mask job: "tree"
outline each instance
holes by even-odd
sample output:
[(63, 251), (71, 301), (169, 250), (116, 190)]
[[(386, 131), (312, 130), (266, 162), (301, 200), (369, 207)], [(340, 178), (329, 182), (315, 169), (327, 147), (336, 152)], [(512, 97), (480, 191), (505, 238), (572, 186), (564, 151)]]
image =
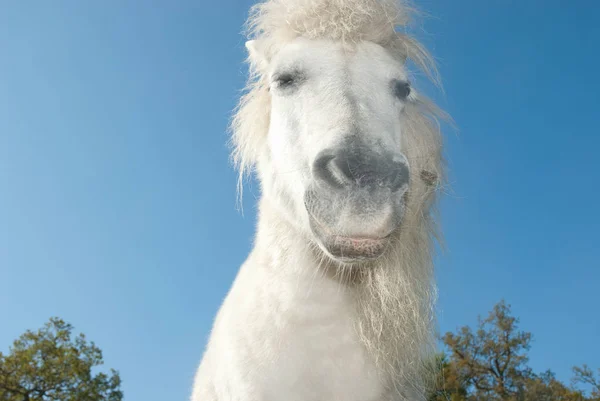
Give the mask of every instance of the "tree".
[[(461, 328), (455, 333), (446, 333), (442, 339), (449, 353), (438, 357), (439, 378), (436, 389), (430, 397), (430, 401), (587, 401), (600, 401), (600, 369), (597, 377), (587, 365), (573, 368), (574, 376), (571, 387), (559, 381), (551, 370), (536, 375), (527, 364), (532, 335), (530, 333), (518, 330), (518, 320), (511, 315), (510, 306), (501, 300), (484, 320), (480, 318), (475, 331), (466, 326)], [(590, 388), (590, 397), (575, 386), (582, 385)]]
[(526, 380), (525, 385), (517, 398), (518, 401), (589, 401), (582, 392), (576, 389), (567, 387), (555, 377), (554, 373), (550, 371), (547, 371), (539, 375), (532, 375)]
[(0, 353), (0, 401), (121, 401), (124, 395), (120, 389), (121, 382), (118, 372), (111, 370), (110, 375), (102, 372), (94, 374), (91, 370), (103, 364), (102, 351), (92, 342), (88, 343), (83, 333), (72, 338), (73, 327), (59, 318), (53, 318), (36, 332), (28, 331), (15, 340), (7, 355)]
[(437, 377), (437, 381), (435, 386), (435, 390), (429, 398), (429, 401), (466, 401), (468, 393), (467, 389), (468, 385), (463, 378), (458, 374), (455, 363), (445, 354), (440, 354), (437, 358), (436, 365), (439, 370)]
[(575, 376), (572, 380), (574, 385), (581, 384), (589, 386), (591, 389), (591, 396), (594, 401), (600, 400), (600, 369), (598, 369), (598, 377), (595, 376), (591, 368), (584, 364), (582, 367), (574, 367), (573, 372)]
[(477, 399), (488, 400), (507, 400), (514, 399), (524, 385), (525, 380), (530, 376), (530, 372), (526, 365), (528, 360), (526, 352), (530, 348), (531, 334), (523, 331), (518, 331), (518, 320), (510, 315), (510, 307), (503, 301), (497, 304), (486, 319), (479, 319), (478, 329), (474, 332), (467, 326), (461, 328), (457, 334), (448, 333), (443, 337), (443, 341), (450, 351), (456, 372), (462, 381), (475, 388)]

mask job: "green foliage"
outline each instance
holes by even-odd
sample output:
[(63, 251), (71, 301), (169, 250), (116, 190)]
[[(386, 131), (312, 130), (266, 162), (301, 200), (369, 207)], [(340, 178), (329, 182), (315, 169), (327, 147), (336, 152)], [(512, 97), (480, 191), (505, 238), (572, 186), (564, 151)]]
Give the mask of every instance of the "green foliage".
[(28, 331), (15, 340), (7, 355), (0, 353), (0, 401), (121, 401), (124, 395), (120, 390), (121, 381), (117, 372), (113, 370), (109, 373), (93, 373), (94, 368), (103, 364), (102, 351), (92, 342), (87, 342), (83, 334), (72, 337), (73, 326), (57, 318), (53, 318), (36, 332)]
[(467, 390), (469, 385), (463, 376), (460, 376), (453, 361), (448, 358), (444, 353), (437, 356), (437, 365), (439, 368), (439, 375), (438, 375), (435, 389), (429, 400), (432, 401), (463, 401), (467, 400), (468, 391)]
[(554, 373), (550, 371), (547, 371), (539, 375), (531, 375), (525, 382), (524, 388), (519, 395), (521, 396), (516, 400), (531, 401), (584, 401), (593, 400), (593, 398), (586, 398), (582, 392), (576, 389), (568, 387), (556, 379)]
[[(510, 306), (501, 300), (493, 309), (485, 319), (479, 319), (477, 328), (474, 330), (467, 326), (459, 328), (456, 333), (446, 333), (442, 339), (448, 353), (439, 356), (439, 372), (437, 386), (429, 401), (600, 401), (600, 380), (587, 365), (574, 368), (575, 376), (570, 387), (559, 381), (551, 371), (536, 375), (528, 365), (528, 352), (531, 345), (531, 333), (518, 330), (518, 320), (511, 315)], [(589, 396), (575, 386), (582, 383), (591, 389)]]
[(591, 389), (591, 396), (594, 401), (600, 400), (600, 367), (597, 371), (597, 377), (594, 373), (591, 368), (584, 364), (582, 367), (573, 367), (574, 378), (572, 380), (573, 385), (581, 384), (589, 386)]
[(528, 360), (525, 352), (530, 349), (531, 333), (517, 331), (518, 320), (510, 315), (510, 308), (503, 302), (499, 302), (485, 320), (479, 319), (479, 325), (475, 332), (468, 327), (462, 327), (458, 334), (448, 333), (443, 337), (443, 341), (451, 351), (455, 366), (460, 376), (476, 389), (478, 394), (488, 400), (501, 399), (509, 399), (517, 395), (524, 382), (529, 375), (528, 370), (525, 366)]

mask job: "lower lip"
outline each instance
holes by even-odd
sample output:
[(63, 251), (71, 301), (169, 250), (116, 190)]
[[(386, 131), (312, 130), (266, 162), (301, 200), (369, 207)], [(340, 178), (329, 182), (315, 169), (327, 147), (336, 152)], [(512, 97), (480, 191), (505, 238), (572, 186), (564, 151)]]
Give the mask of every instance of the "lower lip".
[(334, 236), (334, 241), (346, 243), (350, 243), (357, 246), (368, 245), (374, 245), (382, 243), (387, 239), (383, 238), (374, 238), (356, 237)]
[(387, 238), (361, 238), (349, 237), (335, 236), (330, 239), (330, 248), (333, 254), (338, 257), (352, 259), (368, 259), (377, 257), (381, 255), (385, 249), (387, 242)]

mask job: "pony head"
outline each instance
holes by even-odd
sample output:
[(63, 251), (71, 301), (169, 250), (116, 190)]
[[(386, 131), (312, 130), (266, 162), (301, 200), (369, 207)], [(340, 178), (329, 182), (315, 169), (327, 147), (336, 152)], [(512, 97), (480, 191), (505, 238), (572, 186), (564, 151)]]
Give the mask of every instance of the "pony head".
[(441, 176), (439, 132), (429, 117), (433, 110), (412, 85), (406, 66), (407, 58), (436, 76), (428, 55), (420, 45), (396, 29), (407, 24), (410, 8), (390, 0), (268, 0), (254, 7), (249, 21), (250, 39), (247, 43), (251, 72), (249, 87), (234, 118), (233, 129), (234, 156), (242, 173), (255, 166), (266, 198), (292, 224), (332, 260), (345, 264), (354, 264), (379, 258), (386, 253), (402, 231), (416, 229), (426, 218), (436, 185)]

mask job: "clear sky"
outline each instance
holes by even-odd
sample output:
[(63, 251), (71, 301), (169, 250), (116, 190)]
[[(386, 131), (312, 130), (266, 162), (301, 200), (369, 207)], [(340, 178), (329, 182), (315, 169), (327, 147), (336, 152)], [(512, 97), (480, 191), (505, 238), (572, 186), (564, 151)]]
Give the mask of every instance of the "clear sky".
[[(28, 328), (38, 328), (52, 315), (66, 319), (103, 349), (106, 365), (120, 371), (127, 400), (161, 401), (186, 399), (215, 313), (251, 246), (255, 220), (256, 183), (247, 186), (244, 216), (235, 209), (236, 175), (229, 163), (225, 127), (245, 78), (243, 37), (239, 34), (251, 0), (189, 1), (55, 1), (49, 2), (3, 2), (0, 20), (0, 349), (5, 351), (12, 340)], [(427, 0), (417, 3), (432, 15), (416, 33), (437, 55), (447, 94), (433, 96), (454, 116), (460, 131), (447, 131), (446, 148), (452, 188), (441, 204), (447, 251), (437, 258), (440, 328), (443, 332), (474, 321), (503, 297), (511, 304), (523, 327), (535, 334), (530, 361), (535, 370), (553, 369), (566, 381), (571, 366), (585, 362), (600, 368), (600, 263), (598, 259), (599, 208), (600, 88), (599, 78), (600, 2), (589, 0), (451, 1)]]

